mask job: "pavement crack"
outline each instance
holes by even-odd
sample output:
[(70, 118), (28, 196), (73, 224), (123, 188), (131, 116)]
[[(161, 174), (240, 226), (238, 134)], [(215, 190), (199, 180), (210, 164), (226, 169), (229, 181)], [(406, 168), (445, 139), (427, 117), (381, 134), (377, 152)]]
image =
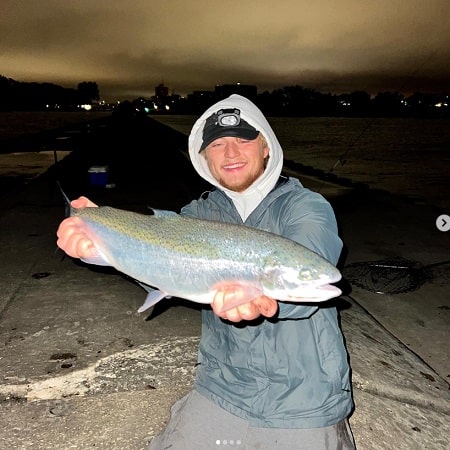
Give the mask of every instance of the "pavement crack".
[(186, 385), (193, 384), (199, 337), (163, 338), (157, 343), (143, 345), (107, 356), (97, 361), (91, 366), (60, 376), (38, 380), (27, 380), (23, 383), (0, 385), (0, 399), (8, 400), (12, 398), (25, 399), (29, 401), (42, 400), (55, 400), (72, 396), (92, 395), (112, 392), (148, 389), (148, 385), (155, 389), (181, 382)]
[(384, 385), (372, 382), (363, 381), (359, 379), (353, 379), (353, 388), (356, 390), (362, 391), (371, 395), (418, 407), (445, 414), (450, 416), (450, 408), (447, 396), (445, 398), (431, 397), (426, 393), (390, 386), (388, 390)]

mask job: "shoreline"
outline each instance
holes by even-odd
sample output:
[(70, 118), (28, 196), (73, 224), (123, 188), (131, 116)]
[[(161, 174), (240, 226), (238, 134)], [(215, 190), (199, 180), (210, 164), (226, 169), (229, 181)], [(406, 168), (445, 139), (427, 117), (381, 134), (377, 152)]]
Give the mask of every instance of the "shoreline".
[(0, 111), (0, 155), (4, 154), (17, 153), (38, 152), (44, 150), (63, 150), (71, 147), (73, 141), (83, 132), (90, 132), (90, 128), (111, 117), (111, 113), (99, 112), (66, 112), (62, 113), (48, 112), (14, 112), (8, 113)]
[[(66, 152), (82, 150), (81, 144), (77, 147), (76, 141), (84, 133), (89, 133), (91, 126), (95, 127), (96, 122), (100, 124), (102, 120), (111, 117), (111, 113), (103, 112), (58, 113), (53, 112), (31, 113), (15, 112), (17, 113), (0, 113), (0, 117), (9, 115), (10, 121), (3, 125), (0, 129), (11, 128), (7, 134), (11, 139), (0, 139), (0, 178), (4, 178), (0, 186), (17, 185), (20, 181), (12, 179), (16, 176), (27, 182), (51, 169), (52, 165), (52, 157), (44, 156), (50, 152)], [(372, 186), (365, 182), (356, 180), (307, 165), (285, 158), (283, 173), (298, 178), (305, 186), (322, 193), (326, 198), (330, 190), (328, 186), (339, 186), (343, 191), (347, 189), (366, 190), (397, 196), (415, 204), (427, 205), (434, 208), (437, 212), (448, 213), (449, 206), (446, 198), (439, 194), (435, 200), (420, 195), (397, 192), (393, 189)], [(170, 128), (180, 141), (180, 149), (187, 155), (185, 142), (187, 141), (185, 126), (173, 126), (178, 118), (170, 116), (146, 116), (151, 120), (155, 121), (163, 126)], [(29, 123), (23, 123), (23, 116), (37, 116)], [(1, 145), (2, 141), (9, 143), (11, 151), (5, 151), (5, 145)], [(21, 126), (10, 127), (16, 122), (20, 122)], [(30, 134), (25, 131), (31, 129), (35, 131)], [(3, 196), (9, 194), (2, 188)], [(37, 157), (34, 163), (32, 154)], [(187, 116), (186, 121), (193, 120)], [(66, 125), (55, 128), (55, 125)]]
[[(365, 203), (368, 199), (377, 200), (390, 198), (392, 202), (399, 202), (406, 205), (427, 207), (436, 214), (436, 218), (447, 211), (442, 205), (437, 205), (422, 198), (417, 198), (406, 195), (394, 193), (387, 190), (371, 187), (366, 184), (339, 177), (330, 177), (326, 172), (310, 167), (298, 167), (298, 163), (286, 160), (281, 174), (299, 179), (303, 186), (324, 196), (333, 206), (336, 210), (352, 208), (357, 204), (361, 208), (363, 200)], [(70, 156), (74, 152), (65, 150), (45, 151), (38, 152), (22, 152), (0, 155), (0, 200), (16, 194), (24, 189), (39, 178), (48, 176), (57, 169), (58, 165), (62, 163), (66, 157)], [(16, 158), (23, 159), (25, 164), (20, 166), (14, 165)], [(57, 159), (56, 165), (54, 159), (55, 152)], [(5, 157), (9, 162), (2, 161)]]
[(34, 135), (38, 133), (57, 130), (72, 125), (77, 125), (104, 117), (110, 116), (112, 112), (87, 111), (73, 112), (37, 111), (39, 112), (29, 111), (15, 111), (11, 112), (0, 112), (0, 144), (9, 140), (23, 137), (29, 135)]

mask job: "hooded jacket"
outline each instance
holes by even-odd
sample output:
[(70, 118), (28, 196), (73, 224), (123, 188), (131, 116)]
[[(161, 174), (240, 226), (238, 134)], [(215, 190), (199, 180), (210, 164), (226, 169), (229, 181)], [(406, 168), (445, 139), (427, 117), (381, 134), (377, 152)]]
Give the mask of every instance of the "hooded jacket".
[[(195, 387), (197, 391), (231, 413), (249, 421), (252, 426), (284, 428), (313, 428), (333, 425), (349, 415), (353, 407), (348, 359), (335, 307), (324, 304), (317, 305), (279, 302), (279, 311), (275, 317), (234, 324), (221, 319), (208, 308), (202, 311), (202, 334), (200, 342)], [(321, 195), (304, 188), (298, 180), (280, 176), (283, 162), (282, 148), (264, 115), (251, 101), (239, 95), (233, 95), (210, 107), (196, 122), (189, 137), (189, 153), (193, 166), (202, 177), (216, 188), (184, 207), (180, 213), (199, 218), (241, 224), (273, 232), (294, 240), (320, 254), (333, 263), (337, 263), (342, 247), (334, 214), (330, 205)], [(269, 147), (269, 161), (263, 174), (244, 192), (236, 193), (223, 188), (211, 175), (203, 155), (199, 153), (205, 121), (212, 114), (224, 108), (238, 108), (242, 118), (264, 135)]]

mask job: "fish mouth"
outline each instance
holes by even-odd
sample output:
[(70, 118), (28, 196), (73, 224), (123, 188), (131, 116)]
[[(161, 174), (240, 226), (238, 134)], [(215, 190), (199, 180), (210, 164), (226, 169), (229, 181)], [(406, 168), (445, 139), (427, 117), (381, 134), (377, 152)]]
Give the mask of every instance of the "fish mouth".
[(311, 287), (311, 297), (317, 297), (321, 299), (328, 299), (342, 295), (342, 291), (336, 286), (333, 283), (339, 282), (341, 280), (342, 276), (340, 272), (327, 277), (322, 281), (326, 281), (322, 284), (318, 284)]
[(340, 296), (342, 293), (341, 289), (331, 284), (321, 284), (323, 285), (314, 286), (307, 289), (303, 288), (296, 293), (296, 295), (289, 296), (288, 301), (303, 302), (322, 302)]
[(317, 292), (322, 295), (330, 295), (333, 297), (337, 297), (342, 294), (342, 291), (337, 287), (332, 284), (323, 284), (322, 286), (318, 286), (315, 290)]

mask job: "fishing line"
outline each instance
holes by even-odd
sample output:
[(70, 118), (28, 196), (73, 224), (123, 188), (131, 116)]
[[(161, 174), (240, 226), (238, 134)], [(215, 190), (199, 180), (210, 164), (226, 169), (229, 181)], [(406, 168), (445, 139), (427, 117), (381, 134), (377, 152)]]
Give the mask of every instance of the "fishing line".
[[(336, 161), (333, 165), (329, 170), (325, 172), (325, 175), (329, 175), (333, 174), (338, 165), (344, 166), (347, 162), (347, 156), (354, 148), (359, 141), (371, 126), (373, 125), (377, 118), (374, 117), (366, 124), (360, 132), (349, 144), (344, 152), (338, 157)], [(429, 62), (436, 54), (439, 51), (435, 50), (428, 55), (426, 59), (413, 70), (410, 75), (407, 76), (398, 90), (399, 92), (403, 91), (414, 78)], [(325, 183), (326, 179), (321, 181), (322, 182), (317, 191), (320, 192), (323, 187)]]

